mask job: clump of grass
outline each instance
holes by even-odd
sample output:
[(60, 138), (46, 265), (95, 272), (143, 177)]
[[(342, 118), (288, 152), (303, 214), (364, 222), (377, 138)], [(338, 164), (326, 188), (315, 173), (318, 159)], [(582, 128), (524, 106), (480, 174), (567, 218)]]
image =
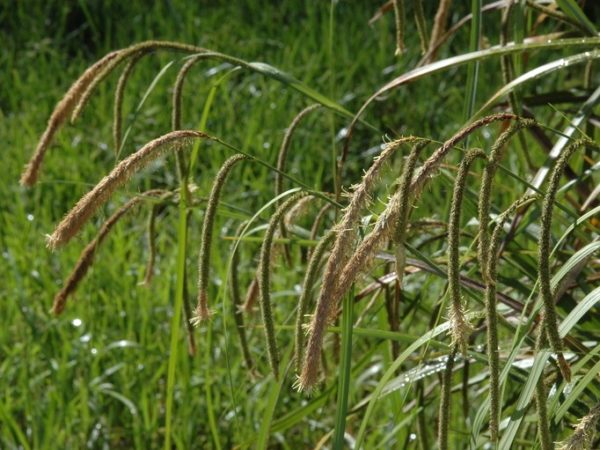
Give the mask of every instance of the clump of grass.
[(212, 186), (206, 209), (203, 223), (201, 245), (199, 255), (198, 295), (197, 304), (190, 322), (197, 326), (212, 315), (208, 307), (208, 291), (210, 260), (214, 221), (222, 189), (231, 171), (236, 164), (247, 159), (245, 155), (238, 154), (229, 158), (224, 162), (216, 176)]
[(334, 228), (336, 232), (336, 238), (324, 270), (323, 281), (317, 302), (316, 310), (310, 325), (310, 333), (305, 361), (298, 383), (299, 389), (303, 390), (311, 388), (317, 381), (321, 350), (325, 327), (338, 313), (331, 308), (337, 303), (335, 298), (337, 287), (339, 268), (346, 262), (354, 240), (354, 226), (358, 219), (361, 210), (369, 200), (369, 192), (373, 187), (384, 164), (388, 159), (403, 143), (415, 141), (415, 137), (408, 137), (389, 143), (363, 176), (362, 181), (355, 187), (349, 204), (340, 221)]
[(151, 141), (145, 145), (139, 150), (123, 160), (89, 192), (83, 196), (59, 224), (47, 240), (48, 247), (54, 249), (65, 244), (74, 236), (101, 205), (106, 202), (117, 189), (128, 181), (131, 176), (152, 161), (169, 151), (179, 151), (189, 139), (208, 138), (206, 134), (200, 132), (188, 130), (182, 130), (169, 133)]
[[(417, 207), (425, 186), (436, 174), (447, 154), (475, 131), (496, 122), (509, 127), (493, 145), (482, 178), (478, 209), (479, 225), (478, 260), (485, 290), (487, 350), (490, 372), (490, 433), (492, 443), (498, 443), (501, 406), (499, 392), (499, 351), (496, 300), (525, 292), (520, 279), (509, 295), (497, 291), (497, 267), (500, 256), (500, 238), (505, 220), (531, 198), (520, 199), (498, 217), (490, 238), (489, 229), (493, 179), (513, 134), (538, 124), (507, 113), (490, 115), (467, 125), (440, 146), (417, 170), (420, 153), (430, 141), (412, 136), (388, 143), (354, 188), (340, 221), (322, 231), (324, 221), (338, 205), (342, 170), (353, 129), (364, 107), (351, 123), (342, 154), (336, 167), (334, 149), (332, 175), (336, 194), (334, 200), (318, 211), (310, 231), (310, 240), (320, 240), (314, 250), (302, 248), (308, 259), (296, 318), (295, 335), (295, 361), (300, 389), (311, 389), (316, 383), (320, 366), (331, 371), (331, 363), (322, 348), (327, 325), (335, 321), (340, 313), (340, 300), (363, 272), (367, 271), (378, 250), (388, 243), (395, 248), (396, 299), (388, 295), (391, 272), (373, 282), (375, 293), (360, 315), (360, 321), (384, 291), (392, 338), (399, 337), (400, 298), (407, 262), (421, 272), (436, 272), (437, 257), (428, 260), (415, 250), (415, 261), (407, 258), (409, 220), (413, 205)], [(317, 198), (327, 199), (328, 194), (311, 189), (286, 173), (286, 160), (292, 137), (301, 120), (321, 105), (311, 105), (298, 114), (287, 129), (278, 155), (276, 168), (254, 156), (238, 154), (225, 162), (213, 185), (203, 221), (199, 268), (198, 303), (194, 316), (187, 302), (186, 268), (189, 220), (195, 209), (187, 188), (190, 169), (178, 148), (190, 138), (209, 138), (220, 142), (233, 151), (242, 151), (200, 132), (181, 130), (183, 87), (187, 75), (196, 62), (213, 57), (269, 75), (343, 115), (351, 116), (344, 108), (299, 84), (294, 78), (262, 63), (250, 63), (193, 46), (169, 42), (150, 41), (113, 52), (87, 70), (57, 106), (21, 182), (32, 185), (38, 177), (42, 160), (55, 134), (69, 114), (75, 121), (99, 84), (121, 64), (125, 64), (115, 91), (113, 134), (117, 156), (122, 145), (122, 110), (124, 91), (134, 67), (143, 56), (164, 48), (193, 54), (182, 66), (173, 89), (172, 132), (148, 144), (120, 163), (74, 207), (47, 242), (52, 249), (69, 241), (83, 225), (135, 172), (169, 149), (175, 149), (180, 182), (177, 281), (167, 381), (165, 448), (170, 447), (180, 313), (182, 306), (188, 329), (210, 316), (208, 305), (209, 266), (215, 214), (224, 180), (237, 162), (248, 158), (275, 171), (276, 208), (262, 240), (258, 273), (250, 285), (242, 308), (239, 281), (239, 239), (248, 222), (242, 222), (230, 252), (229, 290), (244, 364), (251, 373), (257, 368), (249, 348), (242, 310), (249, 311), (259, 298), (269, 361), (275, 379), (281, 374), (269, 284), (275, 268), (277, 231), (284, 239), (291, 222)], [(467, 178), (474, 159), (485, 156), (479, 149), (466, 152), (455, 181), (448, 227), (447, 272), (452, 340), (441, 384), (438, 435), (439, 448), (447, 450), (451, 418), (451, 386), (455, 361), (459, 351), (466, 355), (470, 329), (461, 292), (461, 283), (482, 291), (482, 284), (460, 274), (459, 231)], [(559, 366), (565, 380), (571, 376), (564, 358), (554, 308), (558, 291), (550, 289), (550, 239), (552, 211), (562, 173), (573, 150), (569, 146), (559, 159), (551, 175), (543, 207), (539, 260), (540, 292), (544, 305), (536, 348), (538, 352), (549, 343), (557, 355)], [(385, 162), (404, 144), (412, 145), (396, 190), (362, 240), (361, 219)], [(431, 36), (428, 40), (422, 1), (412, 2), (424, 59), (434, 58), (439, 46), (468, 20), (467, 16), (445, 33), (452, 0), (440, 0)], [(96, 249), (115, 222), (135, 205), (136, 197), (111, 216), (85, 251), (54, 305), (57, 314), (90, 266)], [(552, 448), (547, 384), (542, 375), (536, 388), (540, 440), (544, 450)], [(566, 448), (590, 447), (598, 417), (596, 406), (577, 428)], [(348, 378), (341, 375), (335, 428), (335, 448), (343, 441), (348, 395)], [(404, 52), (405, 1), (392, 0), (379, 10), (394, 10), (396, 26), (396, 53)], [(165, 196), (154, 202), (148, 221), (149, 258), (144, 280), (149, 284), (153, 269), (155, 253), (155, 220)], [(515, 9), (510, 1), (507, 5), (487, 5), (486, 10), (503, 8), (501, 45), (509, 46), (509, 16), (526, 7), (541, 10), (530, 1)], [(345, 297), (342, 333), (345, 350), (351, 348), (352, 307), (363, 295)], [(427, 433), (424, 418), (432, 391), (419, 382), (419, 434)], [(303, 330), (305, 314), (320, 276), (321, 286), (310, 325), (306, 356)], [(307, 190), (283, 200), (283, 178), (287, 178)], [(351, 353), (344, 351), (339, 373), (350, 375)], [(277, 384), (269, 398), (268, 413), (273, 414), (282, 383)], [(470, 381), (467, 360), (463, 374), (463, 398), (467, 398)], [(416, 311), (427, 308), (418, 296), (406, 309)], [(270, 418), (260, 432), (261, 447), (266, 447)], [(502, 64), (510, 63), (515, 49), (502, 49)], [(419, 243), (419, 249), (446, 237), (442, 233)], [(515, 113), (527, 110), (516, 104), (516, 97), (510, 91), (510, 105)], [(472, 62), (487, 58), (494, 51), (468, 55)], [(217, 446), (219, 441), (211, 408), (209, 423)], [(277, 426), (303, 419), (295, 411)], [(394, 340), (393, 357), (399, 357), (400, 341)], [(379, 93), (408, 80), (388, 83)], [(514, 75), (503, 65), (507, 83)], [(206, 121), (211, 101), (207, 101), (202, 123)], [(372, 337), (380, 334), (364, 329), (360, 332)], [(584, 86), (589, 89), (590, 75), (586, 71)], [(411, 80), (420, 77), (419, 69), (414, 69)], [(395, 361), (394, 370), (400, 369), (403, 360)], [(463, 406), (464, 416), (469, 417), (469, 405)], [(196, 347), (190, 333), (190, 353)], [(390, 271), (391, 263), (385, 262), (383, 271)], [(542, 125), (535, 135), (544, 138)], [(364, 344), (356, 342), (357, 354)], [(321, 263), (329, 250), (323, 270)], [(515, 25), (515, 41), (520, 37)], [(360, 442), (365, 431), (361, 424)], [(295, 227), (299, 235), (307, 232)], [(522, 145), (526, 135), (520, 132)]]

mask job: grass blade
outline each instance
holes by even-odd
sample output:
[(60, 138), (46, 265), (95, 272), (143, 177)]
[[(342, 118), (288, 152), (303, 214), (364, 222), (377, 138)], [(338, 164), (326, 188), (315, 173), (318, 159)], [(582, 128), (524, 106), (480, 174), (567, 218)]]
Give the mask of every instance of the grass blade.
[(352, 349), (353, 314), (354, 296), (352, 293), (346, 295), (343, 302), (341, 322), (342, 324), (341, 335), (342, 339), (341, 348), (341, 358), (339, 370), (338, 385), (338, 393), (337, 406), (335, 416), (335, 429), (333, 439), (333, 450), (340, 450), (344, 448), (344, 441), (346, 417), (348, 409), (348, 400), (351, 378), (350, 376)]
[(516, 78), (504, 86), (493, 95), (480, 109), (475, 116), (476, 117), (481, 115), (500, 98), (513, 91), (522, 84), (552, 73), (556, 71), (565, 69), (567, 67), (600, 58), (600, 50), (594, 50), (567, 57), (542, 65)]
[[(464, 120), (466, 121), (471, 117), (474, 107), (476, 99), (477, 88), (479, 69), (479, 62), (475, 61), (468, 64), (467, 84), (466, 85), (467, 89), (464, 108)], [(471, 12), (473, 19), (471, 24), (469, 50), (472, 52), (478, 51), (480, 48), (482, 9), (481, 0), (471, 0)], [(465, 141), (465, 147), (468, 147), (468, 141)]]

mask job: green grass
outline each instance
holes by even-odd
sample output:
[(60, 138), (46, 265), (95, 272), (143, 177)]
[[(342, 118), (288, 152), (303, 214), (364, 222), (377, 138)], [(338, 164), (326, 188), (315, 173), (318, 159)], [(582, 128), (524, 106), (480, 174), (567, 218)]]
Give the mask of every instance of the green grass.
[[(446, 241), (443, 227), (411, 231), (407, 238), (408, 264), (422, 269), (405, 276), (397, 332), (391, 331), (383, 294), (365, 310), (373, 292), (360, 296), (372, 277), (360, 278), (354, 289), (357, 301), (345, 298), (341, 322), (327, 334), (325, 380), (311, 395), (293, 390), (293, 327), (306, 250), (316, 244), (308, 235), (314, 214), (301, 218), (289, 241), (292, 265), (278, 258), (270, 279), (281, 362), (279, 381), (270, 376), (260, 314), (246, 316), (251, 351), (261, 377), (249, 376), (240, 351), (227, 286), (230, 240), (241, 221), (255, 218), (240, 241), (242, 295), (255, 273), (262, 234), (274, 209), (274, 172), (255, 162), (242, 163), (225, 187), (217, 218), (212, 250), (210, 304), (216, 313), (211, 322), (196, 329), (197, 356), (188, 356), (181, 309), (185, 291), (195, 300), (197, 260), (205, 202), (216, 170), (235, 149), (203, 141), (189, 154), (197, 156), (189, 179), (197, 185), (187, 229), (184, 210), (172, 203), (157, 217), (157, 272), (150, 287), (141, 286), (148, 254), (145, 230), (149, 208), (143, 207), (116, 226), (96, 255), (95, 264), (61, 317), (49, 314), (53, 296), (101, 223), (131, 195), (152, 188), (178, 186), (175, 158), (165, 157), (132, 179), (68, 246), (53, 254), (45, 248), (45, 236), (80, 197), (120, 160), (149, 140), (170, 131), (171, 90), (184, 55), (162, 51), (145, 57), (136, 67), (125, 95), (123, 129), (131, 128), (120, 156), (114, 153), (111, 134), (113, 94), (119, 71), (101, 84), (79, 121), (60, 130), (45, 160), (40, 183), (30, 190), (18, 186), (19, 173), (31, 154), (53, 107), (77, 75), (106, 52), (149, 39), (175, 40), (208, 48), (248, 61), (268, 63), (301, 81), (311, 92), (245, 69), (234, 71), (219, 61), (199, 62), (185, 83), (182, 128), (200, 128), (273, 167), (285, 129), (298, 112), (323, 94), (353, 114), (383, 85), (414, 68), (420, 58), (418, 38), (411, 15), (407, 16), (406, 54), (396, 59), (393, 12), (370, 26), (368, 22), (378, 6), (365, 2), (262, 2), (169, 2), (21, 2), (0, 14), (0, 68), (0, 138), (3, 143), (0, 221), (0, 300), (0, 448), (256, 448), (311, 448), (328, 435), (327, 444), (342, 449), (343, 429), (366, 448), (420, 448), (423, 431), (429, 443), (435, 442), (440, 372), (425, 370), (450, 352), (446, 321)], [(384, 140), (408, 133), (444, 141), (504, 85), (496, 52), (427, 76), (385, 94), (367, 108), (354, 133), (344, 172), (333, 170), (345, 140), (336, 138), (351, 118), (322, 108), (303, 120), (290, 146), (284, 190), (300, 187), (293, 180), (315, 191), (334, 192), (358, 182)], [(535, 96), (542, 104), (532, 109), (553, 143), (559, 138), (552, 130), (565, 130), (587, 98), (585, 113), (598, 115), (596, 62), (590, 79), (583, 83), (580, 65), (516, 85), (518, 102)], [(450, 428), (450, 449), (472, 440), (480, 446), (486, 439), (487, 365), (482, 331), (471, 342), (469, 375), (458, 358)], [(519, 305), (536, 303), (538, 202), (531, 206), (499, 265), (499, 290)], [(569, 425), (587, 413), (600, 396), (597, 350), (579, 346), (576, 355), (582, 358), (574, 384), (578, 398), (570, 397), (564, 380), (557, 384), (561, 396), (550, 399), (551, 412), (561, 416), (551, 427), (556, 441), (570, 434)], [(513, 367), (503, 373), (502, 419), (514, 415), (501, 444), (508, 448), (531, 448), (536, 438), (534, 407), (527, 409), (535, 382), (528, 370)], [(519, 145), (510, 149), (498, 176), (491, 211), (498, 214), (527, 189), (527, 182), (544, 163), (547, 151), (529, 134), (524, 134), (527, 158)], [(598, 309), (589, 299), (597, 299), (597, 260), (591, 259), (569, 288), (558, 309), (561, 319), (582, 310), (583, 314), (565, 324), (576, 343), (597, 340)], [(454, 149), (412, 212), (411, 220), (447, 221), (452, 188), (461, 151)], [(572, 158), (577, 183), (559, 196), (553, 226), (555, 240), (582, 214), (576, 208), (599, 181), (597, 170), (580, 175), (597, 160), (597, 153), (588, 153), (589, 159)], [(475, 259), (477, 227), (468, 221), (477, 216), (477, 176), (466, 185), (461, 234), (463, 275), (480, 282)], [(531, 358), (531, 320), (517, 326), (513, 318), (500, 321), (501, 364)], [(599, 227), (593, 215), (562, 240), (552, 256), (554, 274), (564, 265), (572, 269), (577, 251), (597, 240)], [(396, 156), (377, 188), (360, 232), (366, 234), (384, 209), (403, 160)], [(517, 74), (588, 49), (566, 47), (512, 55), (521, 67)], [(441, 59), (479, 48), (467, 26), (439, 51)], [(499, 33), (499, 12), (481, 13), (481, 32), (496, 46)], [(469, 137), (469, 145), (489, 151), (501, 128), (494, 126)], [(544, 94), (568, 90), (584, 100), (548, 104)], [(483, 310), (482, 292), (463, 289), (473, 313)], [(384, 260), (377, 260), (369, 274), (377, 278), (395, 270)], [(452, 22), (472, 11), (470, 1), (456, 7)], [(460, 390), (465, 375), (469, 384), (465, 418)], [(585, 119), (574, 123), (594, 139), (596, 131)], [(416, 381), (425, 385), (423, 404), (417, 404)], [(579, 8), (568, 14), (590, 29)], [(543, 23), (537, 33), (555, 31), (556, 23)], [(399, 343), (399, 358), (390, 357), (391, 341)], [(424, 1), (429, 22), (436, 10)], [(534, 16), (527, 16), (518, 26), (531, 26)], [(498, 312), (509, 318), (509, 306), (501, 305)], [(429, 428), (418, 431), (419, 415)], [(333, 226), (333, 210), (324, 225)], [(341, 353), (333, 339), (340, 334)], [(534, 362), (543, 365), (544, 352)]]

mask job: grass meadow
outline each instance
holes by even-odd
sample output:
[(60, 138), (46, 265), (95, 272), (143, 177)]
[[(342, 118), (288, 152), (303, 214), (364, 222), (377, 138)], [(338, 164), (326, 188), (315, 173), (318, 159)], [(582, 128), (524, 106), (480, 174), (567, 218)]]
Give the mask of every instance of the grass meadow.
[[(422, 60), (441, 13), (436, 2), (298, 1), (240, 1), (74, 2), (31, 0), (0, 6), (0, 138), (3, 150), (0, 183), (0, 449), (148, 449), (461, 448), (512, 449), (599, 448), (594, 433), (600, 414), (599, 276), (598, 164), (600, 8), (593, 2), (453, 2), (444, 24), (449, 33), (428, 63)], [(198, 51), (155, 50), (140, 54), (123, 92), (120, 143), (114, 141), (114, 100), (123, 64), (99, 83), (77, 120), (56, 132), (36, 184), (25, 188), (18, 181), (55, 107), (75, 80), (106, 53), (146, 41), (177, 41), (220, 53), (194, 63), (183, 86), (179, 119), (174, 128), (172, 100), (178, 73)], [(200, 130), (218, 139), (199, 139), (149, 162), (106, 198), (67, 245), (51, 251), (45, 242), (72, 207), (116, 166), (149, 142), (176, 129)], [(93, 251), (93, 263), (60, 314), (52, 313), (53, 298), (64, 286), (81, 253), (115, 211), (140, 194), (142, 200), (116, 223)], [(214, 201), (216, 175), (235, 153), (241, 156)], [(207, 321), (195, 308), (199, 280), (212, 314)], [(285, 140), (289, 145), (284, 166), (278, 163)], [(303, 341), (297, 346), (297, 315), (302, 323)], [(321, 104), (307, 112), (291, 127), (298, 114), (312, 104)], [(199, 256), (200, 247), (211, 249), (209, 261)], [(257, 299), (237, 314), (253, 291)]]

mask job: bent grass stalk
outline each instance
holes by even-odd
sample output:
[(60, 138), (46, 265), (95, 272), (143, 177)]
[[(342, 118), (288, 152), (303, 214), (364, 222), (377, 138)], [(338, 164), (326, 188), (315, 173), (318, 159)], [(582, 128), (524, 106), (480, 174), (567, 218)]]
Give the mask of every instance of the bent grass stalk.
[[(236, 240), (231, 244), (231, 260), (229, 276), (229, 281), (234, 319), (240, 342), (240, 346), (245, 365), (250, 375), (254, 376), (255, 365), (248, 345), (240, 294), (239, 279), (238, 273), (239, 265), (239, 250)], [(236, 237), (239, 237), (246, 225), (246, 222), (242, 222), (239, 226), (236, 232)]]
[(466, 318), (464, 301), (461, 294), (460, 277), (459, 245), (460, 221), (464, 190), (471, 165), (478, 158), (485, 158), (485, 153), (479, 149), (474, 149), (467, 152), (461, 163), (456, 177), (451, 204), (448, 228), (448, 289), (450, 293), (451, 301), (449, 308), (450, 333), (452, 337), (453, 346), (460, 350), (463, 356), (467, 356), (468, 339), (473, 329)]
[(121, 55), (119, 51), (115, 51), (108, 54), (87, 69), (72, 85), (55, 107), (48, 121), (47, 126), (38, 143), (33, 155), (27, 164), (24, 171), (21, 176), (20, 183), (25, 186), (33, 186), (37, 181), (44, 157), (56, 133), (64, 123), (69, 115), (73, 110), (85, 91), (102, 70)]
[[(398, 219), (393, 239), (396, 246), (396, 273), (398, 285), (401, 289), (403, 279), (405, 263), (405, 243), (410, 213), (410, 186), (420, 152), (431, 142), (425, 139), (416, 144), (411, 151), (408, 156), (400, 178), (400, 185), (398, 191), (398, 202), (399, 208), (398, 215)], [(344, 286), (348, 286), (352, 281), (340, 281), (341, 289), (345, 290)]]
[(64, 284), (63, 288), (55, 295), (52, 308), (52, 313), (58, 315), (62, 313), (69, 297), (73, 295), (81, 281), (85, 276), (93, 263), (95, 254), (98, 248), (109, 233), (119, 220), (127, 213), (144, 200), (145, 196), (154, 196), (160, 194), (165, 191), (153, 190), (144, 193), (131, 199), (111, 215), (102, 225), (96, 236), (85, 248), (82, 252), (71, 273)]
[(450, 419), (451, 395), (451, 390), (452, 374), (454, 366), (455, 358), (458, 348), (454, 345), (448, 357), (442, 379), (441, 387), (438, 429), (438, 446), (440, 450), (448, 450), (449, 423)]
[(269, 360), (270, 366), (275, 379), (279, 379), (279, 355), (276, 342), (274, 324), (271, 305), (270, 294), (271, 256), (274, 236), (285, 213), (291, 209), (297, 202), (309, 194), (306, 192), (298, 192), (289, 197), (284, 203), (280, 205), (272, 216), (265, 234), (260, 254), (259, 272), (258, 281), (260, 303)]
[(394, 9), (395, 22), (396, 30), (396, 46), (395, 55), (397, 56), (403, 54), (405, 49), (404, 41), (405, 27), (405, 9), (404, 0), (392, 0)]
[(256, 303), (256, 299), (258, 298), (259, 289), (257, 276), (255, 276), (252, 280), (247, 290), (242, 308), (244, 312), (248, 314), (252, 312)]
[(558, 321), (551, 284), (550, 264), (552, 212), (561, 177), (570, 158), (581, 146), (588, 146), (598, 149), (599, 145), (589, 140), (579, 139), (568, 145), (557, 160), (549, 179), (548, 186), (543, 202), (541, 220), (541, 229), (538, 244), (538, 271), (540, 279), (540, 293), (544, 304), (545, 326), (549, 343), (552, 349), (556, 354), (559, 368), (565, 380), (570, 382), (571, 374), (570, 367), (563, 354), (563, 343), (558, 330)]
[(150, 286), (154, 274), (154, 270), (156, 255), (156, 241), (155, 230), (157, 217), (161, 209), (165, 206), (164, 203), (170, 199), (175, 194), (172, 192), (168, 192), (161, 196), (158, 202), (153, 205), (149, 213), (147, 223), (146, 230), (148, 250), (148, 260), (146, 264), (144, 279), (141, 284), (145, 286)]
[(479, 195), (478, 213), (479, 231), (478, 259), (483, 280), (487, 280), (487, 260), (489, 252), (489, 233), (488, 228), (490, 208), (490, 197), (492, 188), (493, 180), (501, 160), (505, 153), (507, 145), (511, 138), (521, 129), (537, 125), (534, 121), (518, 119), (505, 131), (500, 135), (492, 147), (482, 177)]
[(149, 142), (136, 152), (123, 160), (90, 191), (82, 197), (57, 226), (53, 233), (47, 239), (47, 244), (50, 249), (54, 249), (65, 244), (78, 233), (81, 228), (100, 206), (104, 204), (118, 188), (127, 182), (132, 175), (166, 152), (173, 150), (178, 151), (187, 140), (195, 138), (205, 139), (210, 137), (204, 133), (190, 130), (181, 130), (168, 133)]
[[(296, 115), (290, 124), (285, 133), (278, 153), (275, 176), (275, 196), (280, 196), (283, 192), (283, 178), (282, 174), (285, 173), (286, 162), (293, 135), (303, 119), (312, 112), (320, 108), (321, 104), (313, 104), (304, 109)], [(291, 265), (289, 246), (285, 245), (284, 248), (286, 258)], [(280, 233), (283, 238), (286, 238), (286, 231), (283, 222), (280, 226)]]
[(429, 44), (429, 40), (428, 33), (426, 26), (426, 22), (423, 7), (423, 0), (416, 0), (413, 2), (415, 22), (419, 36), (420, 42), (421, 52), (424, 56), (428, 49)]
[(215, 177), (209, 197), (203, 223), (201, 245), (199, 255), (198, 295), (196, 308), (191, 319), (192, 324), (198, 326), (202, 321), (206, 320), (210, 317), (211, 313), (208, 308), (208, 289), (211, 248), (213, 233), (213, 229), (216, 212), (223, 186), (232, 169), (238, 162), (249, 159), (244, 155), (236, 154), (226, 160)]
[(439, 6), (435, 15), (431, 34), (429, 53), (429, 62), (435, 59), (437, 51), (436, 50), (436, 45), (439, 40), (443, 36), (446, 29), (446, 23), (448, 18), (449, 12), (452, 2), (452, 0), (440, 0)]
[(73, 123), (78, 119), (98, 85), (122, 62), (139, 53), (144, 55), (157, 50), (167, 50), (180, 51), (190, 53), (197, 53), (206, 52), (207, 50), (203, 48), (178, 42), (166, 41), (145, 41), (122, 49), (117, 51), (118, 55), (111, 61), (102, 68), (86, 87), (85, 90), (80, 97), (71, 114), (71, 123)]
[(524, 205), (536, 199), (537, 197), (528, 195), (516, 201), (496, 219), (496, 225), (493, 230), (491, 237), (486, 266), (488, 275), (485, 284), (485, 298), (487, 333), (487, 349), (488, 363), (490, 371), (490, 422), (489, 426), (492, 443), (497, 443), (499, 435), (500, 411), (500, 395), (499, 380), (500, 376), (499, 347), (497, 324), (496, 297), (497, 267), (499, 255), (498, 255), (501, 242), (500, 238), (503, 231), (503, 226), (508, 217)]
[(336, 234), (334, 230), (330, 230), (319, 242), (313, 251), (309, 260), (302, 287), (300, 298), (298, 304), (295, 332), (295, 352), (294, 357), (296, 368), (296, 373), (300, 373), (302, 366), (304, 350), (304, 336), (305, 332), (303, 328), (305, 314), (309, 304), (313, 287), (318, 279), (320, 263), (327, 249), (332, 242)]
[(145, 53), (144, 51), (140, 51), (132, 56), (124, 68), (119, 78), (115, 92), (113, 109), (114, 107), (113, 118), (113, 138), (115, 154), (119, 155), (121, 150), (122, 140), (122, 127), (124, 92), (128, 81), (134, 68)]

